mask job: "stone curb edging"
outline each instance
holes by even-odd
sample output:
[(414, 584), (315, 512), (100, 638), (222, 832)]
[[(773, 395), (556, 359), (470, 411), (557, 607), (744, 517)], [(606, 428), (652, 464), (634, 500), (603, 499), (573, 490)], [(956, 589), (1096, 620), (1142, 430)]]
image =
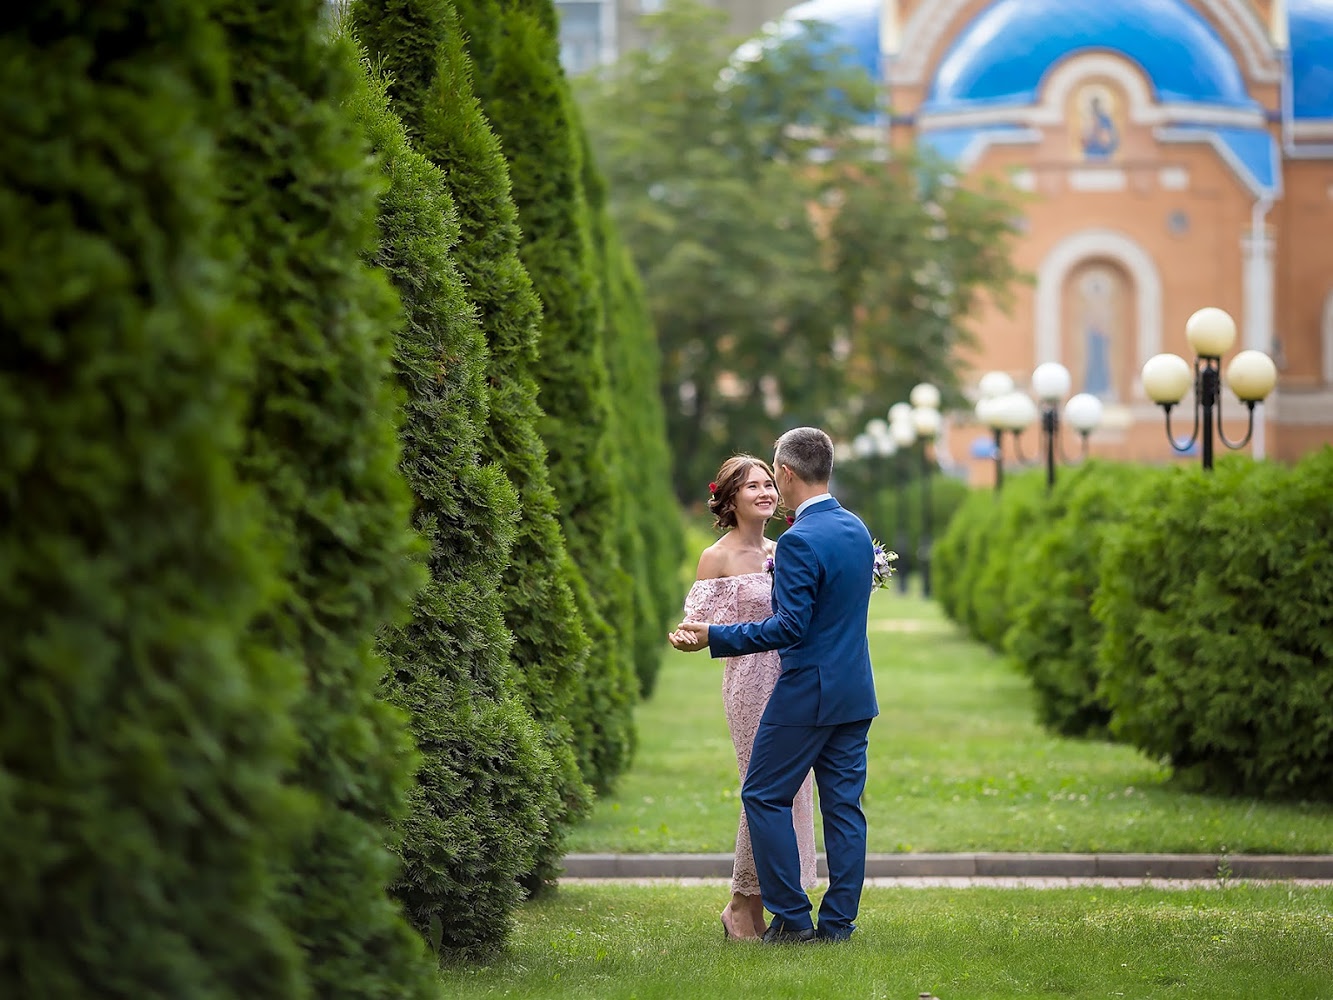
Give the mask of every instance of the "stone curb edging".
[[(1209, 879), (1224, 878), (1270, 880), (1303, 879), (1333, 879), (1333, 855), (1300, 856), (1266, 855), (969, 853), (955, 854), (871, 854), (867, 856), (866, 878), (966, 877), (971, 878), (1132, 878)], [(564, 857), (564, 877), (586, 879), (609, 878), (730, 878), (734, 857), (729, 853), (706, 854), (571, 854)], [(818, 855), (819, 877), (828, 877), (824, 854)]]

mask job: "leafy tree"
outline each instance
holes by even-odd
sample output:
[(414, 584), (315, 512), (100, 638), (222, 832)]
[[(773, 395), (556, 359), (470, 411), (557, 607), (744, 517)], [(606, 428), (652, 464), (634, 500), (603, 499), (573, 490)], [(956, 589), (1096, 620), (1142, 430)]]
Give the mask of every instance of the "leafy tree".
[(282, 782), (296, 747), (289, 713), (298, 683), (296, 665), (248, 642), (247, 624), (270, 603), (276, 577), (257, 507), (234, 473), (249, 367), (244, 317), (231, 294), (232, 269), (218, 249), (220, 176), (211, 158), (211, 124), (226, 111), (223, 44), (204, 4), (166, 0), (110, 0), (97, 4), (32, 4), (12, 9), (0, 31), (0, 77), (10, 98), (0, 110), (0, 423), (0, 825), (0, 869), (6, 874), (0, 913), (0, 996), (62, 1000), (103, 995), (203, 999), (304, 997), (299, 952), (272, 906), (271, 858), (285, 857), (309, 817), (302, 795)]
[(644, 285), (663, 349), (663, 394), (679, 496), (696, 499), (720, 457), (740, 449), (766, 452), (781, 429), (814, 422), (839, 435), (850, 434), (924, 378), (955, 394), (955, 350), (966, 342), (965, 321), (983, 291), (1003, 303), (1003, 289), (1014, 276), (1007, 255), (1012, 209), (993, 189), (966, 190), (940, 167), (903, 150), (887, 151), (864, 138), (875, 87), (863, 71), (840, 58), (818, 25), (786, 40), (742, 45), (723, 31), (724, 16), (692, 2), (679, 2), (649, 19), (654, 42), (587, 82), (581, 91), (600, 164), (608, 177), (613, 218), (643, 270)]
[(296, 711), (302, 751), (290, 781), (314, 797), (318, 814), (285, 875), (281, 912), (303, 946), (313, 992), (322, 997), (427, 997), (439, 995), (432, 961), (386, 891), (399, 866), (386, 845), (411, 783), (413, 756), (401, 715), (377, 697), (385, 662), (375, 653), (376, 632), (401, 616), (421, 581), (409, 519), (410, 498), (397, 467), (400, 454), (394, 422), (397, 401), (389, 383), (389, 336), (398, 308), (386, 281), (360, 259), (374, 244), (378, 181), (344, 105), (361, 86), (354, 48), (321, 30), (322, 2), (267, 4), (221, 0), (214, 15), (225, 34), (232, 73), (233, 107), (219, 121), (221, 170), (226, 179), (227, 228), (242, 258), (236, 288), (254, 308), (254, 371), (242, 472), (262, 493), (268, 536), (278, 548), (281, 583), (274, 606), (254, 622), (255, 642), (276, 648), (305, 665), (305, 684)]
[(592, 643), (588, 668), (590, 702), (585, 720), (593, 735), (585, 774), (599, 787), (609, 787), (631, 759), (634, 741), (632, 710), (637, 691), (630, 640), (632, 583), (619, 562), (615, 543), (618, 507), (624, 500), (607, 431), (611, 409), (601, 330), (603, 314), (582, 177), (581, 151), (566, 84), (560, 68), (554, 9), (550, 0), (462, 0), (456, 5), (476, 70), (475, 91), (505, 153), (522, 232), (519, 252), (541, 302), (540, 364), (536, 371), (543, 417), (539, 425), (569, 550), (584, 577), (594, 603), (581, 606)]
[(836, 206), (829, 219), (828, 242), (832, 254), (833, 312), (847, 362), (836, 388), (837, 397), (850, 402), (842, 408), (849, 427), (861, 427), (868, 417), (882, 416), (890, 404), (906, 398), (915, 383), (928, 380), (942, 389), (945, 405), (965, 405), (956, 376), (959, 351), (976, 345), (965, 323), (983, 301), (1007, 307), (1010, 286), (1023, 278), (1009, 257), (1014, 236), (1014, 205), (993, 179), (962, 186), (940, 162), (903, 151), (889, 164), (860, 165), (829, 177), (824, 200)]
[(579, 606), (591, 607), (586, 586), (566, 549), (537, 424), (541, 417), (534, 374), (540, 305), (517, 253), (519, 231), (504, 158), (471, 90), (470, 65), (453, 8), (444, 0), (414, 0), (397, 4), (360, 0), (350, 10), (359, 39), (386, 70), (392, 107), (403, 120), (414, 147), (442, 170), (447, 193), (456, 208), (460, 230), (454, 258), (490, 353), (484, 372), (489, 391), (489, 420), (481, 421), (480, 455), (485, 462), (498, 464), (517, 491), (520, 507), (509, 564), (500, 585), (505, 621), (514, 638), (511, 650), (520, 692), (540, 726), (558, 773), (557, 796), (546, 819), (547, 831), (526, 881), (533, 888), (558, 874), (566, 829), (588, 809), (590, 792), (582, 775), (591, 773), (595, 744), (591, 691), (596, 681), (586, 674), (588, 642)]
[(406, 395), (403, 470), (416, 498), (415, 525), (429, 544), (430, 583), (417, 600), (411, 622), (385, 637), (391, 672), (385, 688), (391, 700), (409, 710), (424, 758), (402, 849), (408, 865), (396, 889), (415, 920), (439, 947), (468, 955), (500, 942), (519, 897), (518, 880), (531, 870), (547, 834), (547, 817), (558, 814), (550, 754), (515, 690), (499, 588), (517, 517), (516, 494), (497, 465), (479, 465), (480, 429), (487, 419), (486, 345), (451, 255), (458, 242), (458, 221), (441, 171), (410, 146), (402, 122), (389, 110), (386, 81), (376, 76), (357, 112), (390, 186), (380, 202), (381, 237), (375, 260), (400, 291), (406, 314), (395, 341), (394, 369)]

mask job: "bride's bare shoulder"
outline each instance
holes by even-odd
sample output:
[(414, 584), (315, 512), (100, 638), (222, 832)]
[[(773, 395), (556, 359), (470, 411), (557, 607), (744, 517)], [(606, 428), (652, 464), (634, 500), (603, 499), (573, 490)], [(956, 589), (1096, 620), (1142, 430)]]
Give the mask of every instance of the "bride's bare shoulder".
[(724, 544), (727, 536), (723, 537), (702, 551), (695, 578), (699, 580), (718, 578), (731, 575), (729, 546)]

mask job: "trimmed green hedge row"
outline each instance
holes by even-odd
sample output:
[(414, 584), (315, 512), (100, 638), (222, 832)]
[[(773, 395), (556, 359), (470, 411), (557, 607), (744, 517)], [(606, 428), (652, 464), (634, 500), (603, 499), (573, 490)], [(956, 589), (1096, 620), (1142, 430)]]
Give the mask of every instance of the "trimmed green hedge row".
[(631, 265), (588, 192), (598, 185), (559, 70), (550, 0), (484, 8), (502, 19), (487, 99), (509, 133), (526, 216), (520, 223), (504, 151), (473, 91), (467, 36), (448, 0), (363, 0), (359, 25), (320, 0), (255, 5), (238, 0), (29, 5), (0, 27), (0, 71), (16, 100), (2, 108), (0, 383), (0, 855), (9, 878), (0, 918), (0, 996), (438, 997), (437, 958), (478, 956), (502, 943), (519, 899), (557, 874), (568, 828), (629, 763), (633, 703), (655, 672), (679, 559), (656, 390), (658, 355)]
[[(459, 235), (457, 217), (439, 169), (410, 147), (402, 122), (389, 109), (385, 81), (374, 78), (356, 109), (389, 185), (379, 204), (380, 240), (372, 261), (393, 280), (405, 310), (394, 344), (394, 371), (403, 393), (402, 472), (414, 496), (413, 526), (427, 545), (428, 584), (417, 596), (410, 621), (381, 635), (389, 669), (382, 686), (385, 699), (409, 712), (422, 762), (398, 849), (405, 864), (393, 888), (413, 921), (437, 949), (463, 956), (486, 948), (506, 932), (520, 888), (561, 809), (552, 779), (554, 763), (539, 729), (520, 701), (509, 653), (511, 638), (505, 626), (501, 576), (507, 565), (517, 517), (517, 495), (498, 467), (479, 463), (482, 426), (487, 414), (486, 345), (451, 257)], [(441, 357), (453, 361), (441, 372)]]
[(541, 303), (540, 363), (534, 369), (543, 416), (539, 425), (568, 548), (588, 588), (574, 593), (591, 641), (588, 665), (590, 699), (575, 725), (581, 727), (580, 745), (592, 751), (579, 761), (585, 775), (596, 787), (606, 790), (631, 761), (636, 743), (632, 711), (639, 690), (633, 660), (633, 581), (617, 550), (621, 505), (633, 501), (622, 488), (611, 424), (611, 391), (602, 335), (607, 303), (603, 301), (582, 174), (581, 143), (568, 86), (560, 66), (555, 11), (551, 0), (454, 0), (474, 69), (473, 88), (505, 154), (521, 231), (518, 251)]
[(1160, 468), (1092, 463), (1064, 475), (1048, 495), (1038, 472), (1013, 478), (998, 496), (982, 490), (969, 497), (935, 552), (938, 590), (945, 611), (980, 639), (1010, 655), (1032, 679), (1043, 723), (1066, 734), (1110, 734), (1170, 763), (1183, 784), (1221, 793), (1328, 799), (1333, 793), (1333, 573), (1333, 448), (1326, 448), (1289, 467), (1227, 456), (1210, 475), (1194, 465)]
[[(502, 151), (470, 89), (471, 66), (458, 18), (445, 0), (421, 0), (397, 5), (362, 0), (351, 7), (351, 20), (373, 63), (383, 68), (392, 110), (400, 117), (415, 150), (440, 171), (445, 197), (457, 214), (458, 240), (450, 256), (463, 281), (464, 308), (477, 322), (487, 355), (483, 361), (488, 411), (474, 416), (481, 459), (498, 467), (518, 494), (519, 504), (500, 595), (516, 683), (527, 709), (537, 721), (556, 771), (556, 787), (545, 816), (546, 834), (524, 878), (534, 887), (550, 880), (558, 870), (568, 826), (588, 810), (591, 793), (579, 764), (593, 752), (579, 735), (589, 688), (601, 682), (587, 670), (589, 639), (574, 595), (587, 589), (566, 549), (539, 429), (540, 415), (534, 371), (538, 363), (540, 304), (518, 255), (519, 228)], [(485, 785), (487, 766), (479, 761), (478, 779)]]
[(299, 951), (275, 905), (283, 864), (312, 826), (314, 803), (287, 782), (299, 739), (291, 711), (300, 697), (300, 664), (251, 642), (248, 624), (270, 608), (281, 584), (262, 509), (235, 469), (245, 438), (251, 318), (229, 289), (234, 276), (223, 253), (213, 123), (226, 109), (226, 47), (207, 6), (184, 0), (109, 0), (95, 5), (35, 4), (12, 9), (0, 31), (0, 80), (10, 97), (0, 108), (0, 647), (0, 996), (73, 1000), (90, 996), (281, 999), (308, 995)]

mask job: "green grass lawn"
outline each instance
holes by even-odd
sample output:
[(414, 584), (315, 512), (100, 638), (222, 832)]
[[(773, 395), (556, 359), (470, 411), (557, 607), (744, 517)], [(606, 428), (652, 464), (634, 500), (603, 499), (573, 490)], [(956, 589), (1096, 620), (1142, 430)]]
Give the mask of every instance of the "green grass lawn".
[[(1063, 852), (1333, 853), (1333, 805), (1305, 803), (1279, 804), (1196, 795), (1172, 786), (1168, 770), (1125, 745), (1051, 737), (1035, 723), (1027, 681), (1002, 659), (960, 634), (930, 602), (881, 590), (872, 602), (870, 636), (881, 714), (871, 728), (869, 776), (865, 799), (871, 852), (1037, 851)], [(721, 661), (668, 650), (655, 697), (638, 708), (640, 744), (634, 767), (570, 837), (570, 852), (727, 852), (733, 849), (739, 801), (734, 757), (720, 701)]]
[(490, 963), (445, 970), (445, 994), (462, 1000), (487, 997), (608, 1000), (707, 1000), (730, 998), (825, 1000), (911, 1000), (927, 990), (943, 1000), (974, 998), (1198, 998), (1202, 1000), (1326, 1000), (1333, 997), (1333, 890), (1251, 885), (1189, 889), (963, 890), (867, 889), (856, 937), (848, 944), (775, 947), (723, 941), (716, 914), (725, 900), (725, 887), (589, 885), (562, 886), (553, 896), (524, 906), (507, 952)]

